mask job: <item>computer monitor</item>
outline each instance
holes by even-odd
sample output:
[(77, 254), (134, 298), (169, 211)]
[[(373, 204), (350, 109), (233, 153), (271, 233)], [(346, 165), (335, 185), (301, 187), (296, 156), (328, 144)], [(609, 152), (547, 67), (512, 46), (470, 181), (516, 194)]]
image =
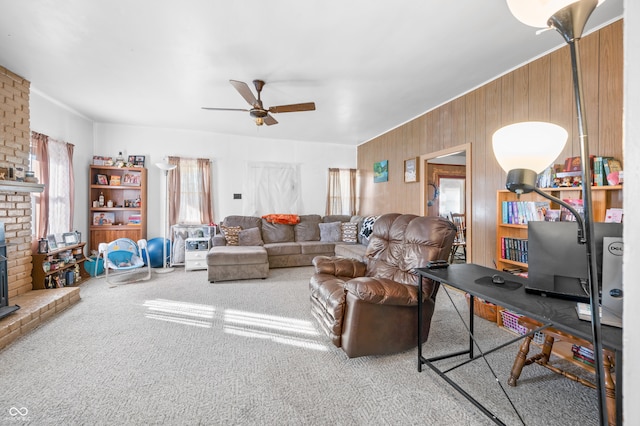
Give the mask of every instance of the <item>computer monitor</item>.
[[(526, 292), (588, 303), (590, 299), (587, 281), (588, 277), (588, 269), (586, 255), (586, 245), (578, 243), (577, 238), (578, 226), (576, 222), (552, 222), (539, 221), (528, 223), (528, 283), (525, 287)], [(604, 223), (596, 222), (594, 226), (594, 233), (592, 237), (595, 243), (596, 253), (594, 254), (597, 264), (598, 282), (602, 282), (603, 237), (622, 237), (623, 226), (619, 223)]]

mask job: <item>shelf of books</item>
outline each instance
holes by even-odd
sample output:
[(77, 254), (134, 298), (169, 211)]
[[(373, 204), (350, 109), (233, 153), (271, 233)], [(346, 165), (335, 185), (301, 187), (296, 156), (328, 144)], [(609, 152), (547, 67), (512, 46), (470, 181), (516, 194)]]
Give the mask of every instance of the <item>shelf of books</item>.
[[(575, 220), (569, 211), (535, 193), (523, 194), (519, 196), (507, 190), (498, 190), (497, 195), (497, 203), (496, 268), (504, 271), (526, 275), (527, 269), (527, 222), (540, 220), (551, 221)], [(622, 221), (622, 185), (611, 185), (607, 186), (592, 186), (592, 216), (595, 222)], [(582, 187), (558, 187), (556, 188), (546, 188), (542, 190), (572, 205), (579, 212), (583, 209), (582, 202)]]

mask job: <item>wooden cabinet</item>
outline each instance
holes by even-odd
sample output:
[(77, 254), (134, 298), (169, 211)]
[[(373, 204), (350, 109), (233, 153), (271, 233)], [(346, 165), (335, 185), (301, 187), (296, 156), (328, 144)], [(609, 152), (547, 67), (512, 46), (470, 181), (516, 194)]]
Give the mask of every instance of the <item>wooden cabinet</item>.
[(47, 289), (79, 284), (90, 276), (83, 268), (83, 264), (86, 258), (84, 252), (85, 244), (84, 242), (48, 251), (48, 253), (33, 253), (32, 258), (33, 267), (32, 270), (32, 283), (33, 289)]
[[(535, 193), (522, 194), (518, 199), (516, 194), (506, 190), (499, 190), (497, 194), (496, 251), (495, 257), (496, 261), (496, 269), (503, 270), (509, 270), (518, 269), (527, 270), (527, 264), (519, 261), (504, 258), (502, 248), (503, 238), (507, 238), (523, 240), (527, 239), (527, 225), (503, 223), (503, 202), (508, 201), (549, 201), (551, 209), (560, 209), (560, 206), (555, 204)], [(604, 222), (607, 208), (622, 208), (622, 185), (616, 186), (592, 186), (592, 202), (593, 206), (592, 217), (595, 222)], [(560, 188), (546, 188), (542, 190), (556, 197), (562, 199), (580, 199), (582, 195), (582, 187), (562, 187)]]
[(89, 250), (97, 250), (100, 242), (110, 242), (118, 238), (129, 238), (135, 241), (146, 237), (147, 233), (147, 169), (140, 167), (120, 167), (91, 165), (89, 176)]

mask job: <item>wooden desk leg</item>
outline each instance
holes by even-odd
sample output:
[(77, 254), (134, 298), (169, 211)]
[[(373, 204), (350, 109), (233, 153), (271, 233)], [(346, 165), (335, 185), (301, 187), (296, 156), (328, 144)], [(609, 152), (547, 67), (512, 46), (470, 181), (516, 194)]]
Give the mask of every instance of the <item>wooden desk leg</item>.
[(508, 384), (515, 387), (517, 385), (517, 381), (521, 373), (524, 366), (530, 349), (530, 344), (533, 336), (529, 336), (524, 339), (522, 344), (520, 346), (519, 351), (513, 364), (510, 376), (508, 380)]
[(603, 363), (605, 379), (606, 397), (606, 401), (608, 417), (608, 422), (610, 426), (616, 426), (616, 394), (615, 383), (611, 374), (613, 354), (605, 349), (603, 359)]

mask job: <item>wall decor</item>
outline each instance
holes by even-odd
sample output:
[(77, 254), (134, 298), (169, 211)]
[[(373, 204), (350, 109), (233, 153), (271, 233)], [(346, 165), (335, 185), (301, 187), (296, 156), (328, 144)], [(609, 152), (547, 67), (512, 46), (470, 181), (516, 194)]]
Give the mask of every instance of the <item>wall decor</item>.
[(49, 251), (54, 250), (58, 248), (55, 236), (54, 234), (51, 234), (47, 236), (48, 246)]
[(140, 172), (136, 172), (130, 171), (125, 174), (122, 178), (122, 185), (127, 186), (140, 186), (141, 182), (141, 174)]
[(383, 160), (375, 163), (373, 167), (374, 173), (374, 183), (383, 182), (388, 182), (388, 160)]
[(78, 244), (78, 236), (76, 232), (71, 232), (69, 233), (65, 233), (62, 235), (63, 241), (65, 246), (69, 246)]
[(96, 177), (96, 184), (101, 185), (108, 185), (107, 175), (101, 174), (97, 174)]
[(100, 226), (111, 225), (115, 222), (115, 217), (114, 213), (108, 212), (94, 212), (93, 215), (93, 225)]
[(419, 157), (414, 157), (404, 161), (404, 181), (407, 183), (414, 182), (418, 182), (419, 178)]

